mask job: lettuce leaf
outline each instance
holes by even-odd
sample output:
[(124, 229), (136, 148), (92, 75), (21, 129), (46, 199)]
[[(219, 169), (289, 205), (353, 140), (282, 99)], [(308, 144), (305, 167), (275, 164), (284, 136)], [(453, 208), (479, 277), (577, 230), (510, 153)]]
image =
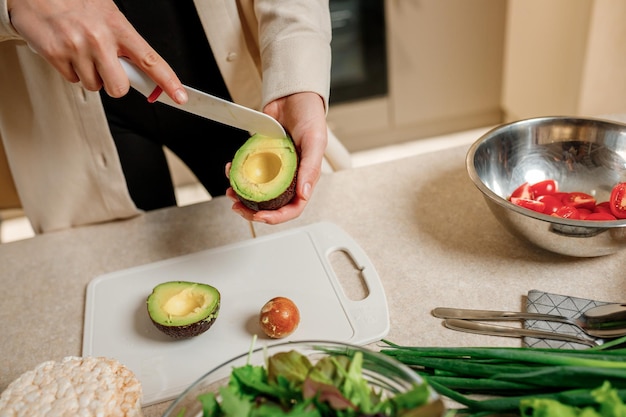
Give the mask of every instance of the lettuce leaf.
[(573, 417), (626, 417), (626, 406), (619, 397), (616, 390), (612, 388), (610, 383), (607, 381), (597, 389), (590, 391), (597, 403), (597, 406), (577, 407), (560, 403), (559, 401), (552, 399), (545, 399), (535, 398), (525, 399), (520, 402), (520, 412), (523, 417), (546, 417), (550, 416)]

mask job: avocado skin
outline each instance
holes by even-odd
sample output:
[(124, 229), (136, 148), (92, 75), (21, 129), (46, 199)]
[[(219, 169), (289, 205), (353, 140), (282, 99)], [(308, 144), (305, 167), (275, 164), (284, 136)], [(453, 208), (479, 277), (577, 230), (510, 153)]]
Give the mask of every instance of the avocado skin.
[(183, 326), (166, 326), (151, 319), (151, 320), (155, 327), (165, 334), (175, 339), (185, 339), (197, 336), (207, 331), (215, 322), (218, 316), (220, 304), (217, 304), (213, 313), (203, 320)]
[(280, 195), (273, 199), (265, 201), (254, 201), (248, 200), (238, 194), (237, 198), (248, 208), (254, 211), (275, 210), (280, 208), (288, 204), (292, 200), (296, 193), (297, 170), (292, 181), (288, 188)]

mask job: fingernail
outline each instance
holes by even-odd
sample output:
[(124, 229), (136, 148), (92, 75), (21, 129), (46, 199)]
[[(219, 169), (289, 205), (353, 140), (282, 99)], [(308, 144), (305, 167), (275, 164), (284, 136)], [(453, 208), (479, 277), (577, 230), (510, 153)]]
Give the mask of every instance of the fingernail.
[(306, 182), (303, 188), (303, 197), (307, 200), (310, 198), (311, 194), (311, 184)]
[(185, 90), (181, 89), (175, 90), (174, 97), (177, 102), (177, 103), (182, 104), (186, 103), (188, 99), (188, 96)]
[(267, 220), (265, 218), (261, 217), (254, 217), (254, 221), (256, 221), (262, 223), (267, 224)]

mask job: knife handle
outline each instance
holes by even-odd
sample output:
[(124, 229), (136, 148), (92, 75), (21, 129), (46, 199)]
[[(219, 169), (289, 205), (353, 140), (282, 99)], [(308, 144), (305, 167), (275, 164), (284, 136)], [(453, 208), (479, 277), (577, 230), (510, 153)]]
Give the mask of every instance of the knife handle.
[(157, 87), (157, 84), (134, 64), (129, 60), (119, 56), (119, 60), (129, 79), (131, 87), (132, 87), (146, 97), (150, 97)]
[(511, 320), (536, 320), (551, 321), (571, 324), (575, 324), (572, 319), (562, 316), (548, 314), (524, 312), (495, 311), (487, 310), (462, 309), (439, 307), (432, 310), (432, 314), (436, 317), (444, 319), (488, 320), (496, 320), (500, 321)]
[(578, 343), (593, 347), (601, 344), (595, 340), (585, 339), (571, 335), (560, 334), (547, 331), (535, 330), (486, 324), (467, 320), (453, 319), (446, 319), (443, 324), (448, 328), (454, 330), (486, 335), (510, 337), (532, 337), (542, 339), (547, 339)]

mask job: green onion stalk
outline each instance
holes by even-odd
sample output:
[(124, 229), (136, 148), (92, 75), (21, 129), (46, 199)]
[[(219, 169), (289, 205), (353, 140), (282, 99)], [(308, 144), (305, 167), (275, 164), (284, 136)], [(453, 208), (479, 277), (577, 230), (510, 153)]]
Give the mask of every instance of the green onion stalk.
[(492, 415), (519, 415), (521, 404), (531, 399), (544, 399), (575, 407), (591, 407), (597, 404), (597, 399), (592, 391), (608, 383), (620, 400), (626, 402), (626, 357), (626, 336), (595, 347), (583, 350), (565, 349), (510, 347), (427, 347), (401, 346), (386, 340), (381, 341), (387, 345), (381, 349), (381, 353), (388, 355), (412, 368), (440, 394), (460, 404), (464, 407), (453, 411), (454, 414), (475, 416)]

